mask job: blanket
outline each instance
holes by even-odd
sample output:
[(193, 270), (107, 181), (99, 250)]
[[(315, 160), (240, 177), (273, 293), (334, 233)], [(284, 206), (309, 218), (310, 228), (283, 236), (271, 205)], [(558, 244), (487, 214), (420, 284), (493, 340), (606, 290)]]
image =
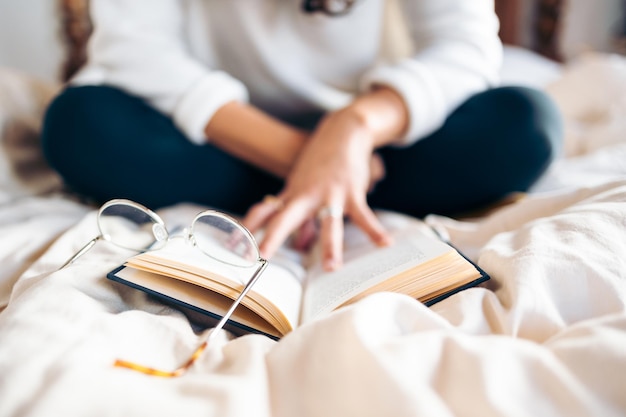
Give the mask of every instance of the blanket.
[[(526, 197), (480, 217), (464, 219), (430, 216), (426, 221), (446, 229), (453, 243), (492, 275), (488, 285), (463, 291), (429, 308), (406, 296), (380, 292), (299, 328), (277, 342), (257, 334), (235, 338), (223, 331), (188, 373), (176, 379), (162, 379), (111, 366), (117, 357), (160, 368), (174, 368), (187, 359), (207, 330), (190, 325), (184, 314), (131, 289), (104, 278), (130, 254), (107, 243), (99, 243), (71, 267), (58, 271), (59, 266), (85, 243), (98, 234), (95, 209), (58, 192), (10, 194), (0, 205), (0, 364), (0, 416), (116, 415), (257, 416), (626, 416), (626, 135), (625, 116), (626, 66), (623, 58), (595, 54), (569, 64), (545, 87), (562, 109), (567, 129), (565, 153)], [(196, 207), (177, 205), (158, 211), (163, 218), (185, 222)]]

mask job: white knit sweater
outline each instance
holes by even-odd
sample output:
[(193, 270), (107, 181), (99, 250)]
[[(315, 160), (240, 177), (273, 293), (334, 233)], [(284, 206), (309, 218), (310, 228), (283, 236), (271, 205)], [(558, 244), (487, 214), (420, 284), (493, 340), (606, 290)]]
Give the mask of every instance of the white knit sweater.
[(247, 101), (285, 120), (300, 114), (338, 109), (349, 103), (355, 95), (379, 83), (393, 88), (403, 97), (411, 115), (408, 132), (398, 143), (412, 143), (437, 129), (453, 109), (472, 94), (496, 83), (502, 54), (493, 0), (400, 0), (400, 11), (411, 47), (407, 54), (399, 57), (392, 54), (388, 33), (399, 33), (401, 21), (387, 19), (385, 0), (358, 0), (349, 14), (338, 17), (330, 17), (320, 13), (308, 14), (301, 10), (301, 0), (91, 0), (91, 10), (94, 29), (88, 49), (88, 63), (73, 80), (73, 84), (105, 84), (115, 86), (145, 99), (160, 111), (172, 117), (177, 126), (195, 143), (205, 143), (204, 128), (217, 109), (231, 100)]

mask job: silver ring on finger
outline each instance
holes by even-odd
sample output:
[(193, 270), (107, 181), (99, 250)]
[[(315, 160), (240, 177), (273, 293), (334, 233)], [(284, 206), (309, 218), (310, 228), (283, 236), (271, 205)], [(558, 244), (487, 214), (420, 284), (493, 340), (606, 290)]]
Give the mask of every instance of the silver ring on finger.
[(328, 205), (320, 208), (317, 213), (317, 220), (321, 221), (329, 217), (335, 219), (342, 219), (344, 214), (343, 206), (339, 205)]

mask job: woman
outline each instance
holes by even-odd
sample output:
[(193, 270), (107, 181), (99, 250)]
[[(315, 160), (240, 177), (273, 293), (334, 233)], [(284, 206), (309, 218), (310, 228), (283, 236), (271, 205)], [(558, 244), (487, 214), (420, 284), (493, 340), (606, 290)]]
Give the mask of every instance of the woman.
[(89, 43), (87, 64), (49, 108), (45, 119), (43, 137), (45, 155), (72, 189), (96, 200), (125, 197), (155, 208), (188, 200), (244, 215), (244, 223), (253, 231), (266, 228), (260, 249), (267, 258), (298, 229), (309, 242), (313, 222), (317, 217), (326, 269), (340, 267), (344, 217), (355, 223), (381, 246), (390, 241), (371, 208), (391, 209), (417, 216), (433, 213), (453, 215), (484, 207), (515, 191), (526, 191), (546, 169), (558, 146), (561, 134), (558, 114), (551, 102), (539, 92), (521, 88), (496, 88), (502, 48), (497, 35), (498, 25), (491, 0), (404, 0), (401, 8), (411, 42), (411, 53), (395, 57), (385, 35), (395, 28), (385, 22), (385, 0), (218, 0), (91, 0), (94, 31)]

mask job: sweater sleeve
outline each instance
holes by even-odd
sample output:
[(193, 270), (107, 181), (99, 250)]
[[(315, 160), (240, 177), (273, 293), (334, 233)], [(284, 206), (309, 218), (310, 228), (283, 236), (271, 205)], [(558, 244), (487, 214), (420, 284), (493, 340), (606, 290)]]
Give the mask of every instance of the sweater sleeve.
[(171, 117), (176, 125), (195, 143), (202, 143), (206, 140), (204, 128), (215, 112), (228, 101), (248, 101), (248, 92), (242, 83), (224, 72), (210, 69), (190, 56), (184, 37), (181, 0), (161, 0), (155, 3), (151, 0), (91, 0), (90, 9), (94, 30), (88, 48), (88, 64), (71, 82), (81, 84), (106, 84), (114, 86), (144, 99), (158, 110)]
[(367, 72), (361, 80), (361, 89), (366, 92), (378, 84), (393, 88), (403, 99), (409, 112), (409, 126), (404, 136), (397, 141), (397, 145), (408, 145), (430, 134), (442, 126), (446, 118), (455, 108), (472, 95), (497, 83), (502, 56), (502, 46), (498, 36), (499, 23), (494, 11), (494, 0), (436, 0), (430, 1), (402, 0), (402, 7), (414, 49), (412, 56), (393, 63), (379, 65)]

